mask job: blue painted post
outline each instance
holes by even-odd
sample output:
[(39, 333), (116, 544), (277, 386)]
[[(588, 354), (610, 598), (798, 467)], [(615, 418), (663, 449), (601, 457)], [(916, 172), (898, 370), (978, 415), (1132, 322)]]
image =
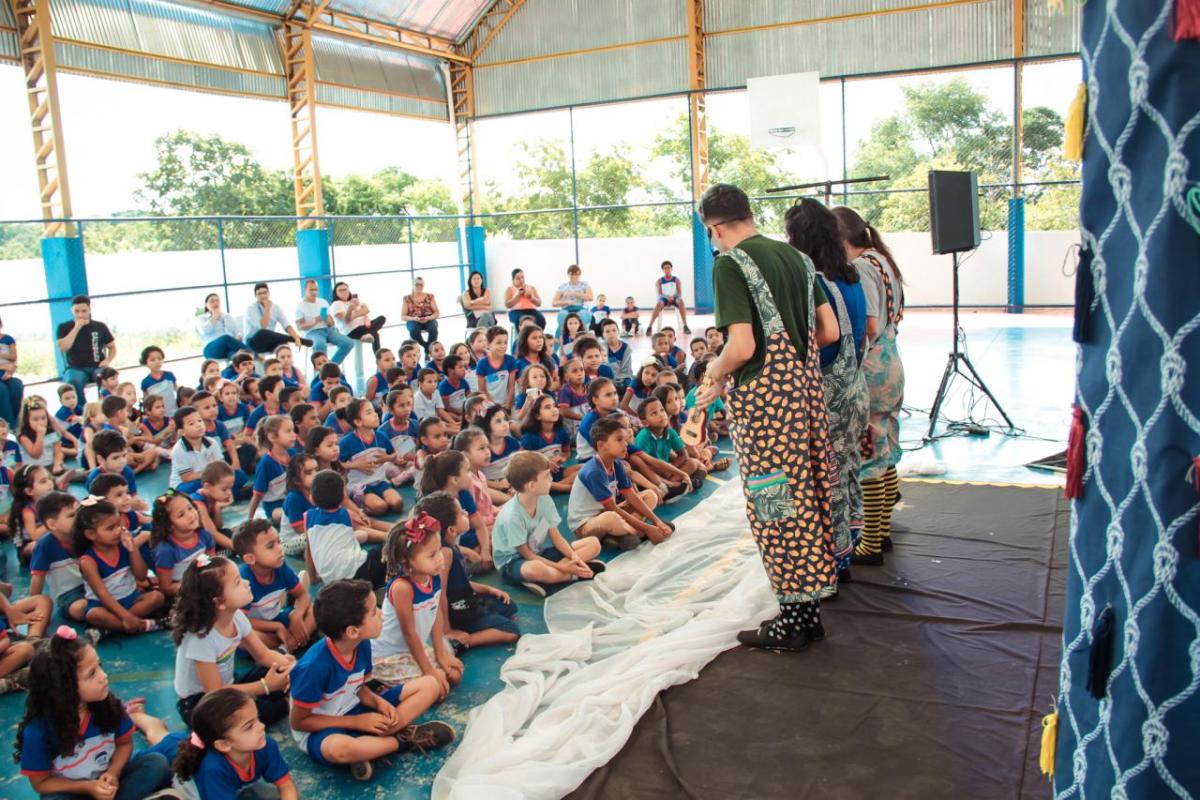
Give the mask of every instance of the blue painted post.
[(485, 242), (486, 234), (483, 226), (473, 225), (459, 228), (460, 250), (465, 250), (466, 256), (466, 264), (460, 264), (460, 291), (466, 291), (467, 285), (467, 280), (470, 271), (478, 271), (483, 275), (484, 287), (488, 286), (488, 278), (486, 262)]
[(318, 282), (320, 296), (328, 301), (332, 298), (331, 264), (329, 230), (321, 228), (297, 230), (296, 239), (300, 279), (313, 278)]
[(1008, 313), (1022, 313), (1024, 309), (1025, 281), (1025, 227), (1024, 223), (1025, 201), (1021, 196), (1008, 200), (1008, 260), (1007, 309)]
[[(83, 240), (81, 236), (44, 238), (40, 242), (51, 318), (51, 341), (56, 341), (58, 325), (72, 321), (71, 298), (76, 295), (89, 294), (85, 264)], [(64, 355), (55, 345), (54, 350), (60, 375), (66, 367)]]
[(693, 273), (696, 313), (713, 313), (712, 273), (713, 263), (712, 247), (708, 239), (707, 231), (698, 214), (693, 211), (692, 220), (693, 255)]

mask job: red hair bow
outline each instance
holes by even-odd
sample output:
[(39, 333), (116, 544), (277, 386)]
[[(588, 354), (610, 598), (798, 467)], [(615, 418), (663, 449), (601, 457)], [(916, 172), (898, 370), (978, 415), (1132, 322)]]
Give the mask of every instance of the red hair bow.
[(408, 538), (415, 543), (419, 543), (429, 534), (439, 534), (441, 526), (439, 522), (427, 513), (421, 512), (406, 522), (405, 528)]

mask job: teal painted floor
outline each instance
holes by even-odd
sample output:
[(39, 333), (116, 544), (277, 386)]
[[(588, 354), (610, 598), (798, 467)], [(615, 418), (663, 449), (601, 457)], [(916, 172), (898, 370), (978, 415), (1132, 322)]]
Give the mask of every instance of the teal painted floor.
[[(1054, 484), (1058, 477), (1025, 469), (1022, 464), (1064, 449), (1074, 375), (1074, 348), (1070, 340), (1070, 317), (1063, 315), (1029, 315), (977, 314), (964, 317), (970, 356), (1015, 422), (1035, 438), (1011, 438), (994, 433), (988, 438), (951, 438), (905, 455), (909, 463), (944, 462), (946, 471), (937, 477), (955, 480)], [(288, 761), (303, 797), (348, 798), (425, 798), (446, 754), (396, 758), (379, 770), (371, 784), (356, 783), (345, 771), (319, 768), (294, 746), (289, 732), (281, 726), (271, 731)], [(98, 649), (114, 689), (122, 698), (146, 697), (148, 712), (162, 717), (173, 730), (183, 728), (174, 709), (172, 681), (174, 649), (166, 633), (130, 638), (117, 638), (101, 643)], [(950, 343), (949, 315), (912, 311), (903, 322), (901, 348), (907, 371), (906, 405), (916, 409), (902, 419), (902, 435), (906, 448), (919, 448), (927, 425), (927, 413), (942, 373)], [(449, 721), (461, 734), (470, 710), (502, 688), (499, 669), (513, 648), (485, 648), (465, 653), (466, 676), (463, 683), (431, 716)], [(0, 754), (10, 766), (0, 779), (0, 798), (36, 798), (10, 760), (17, 724), (24, 710), (24, 694), (0, 696)], [(520, 609), (518, 620), (524, 633), (546, 632), (540, 600), (522, 590), (511, 592)], [(711, 481), (702, 491), (663, 510), (668, 520), (694, 507), (717, 487)], [(167, 470), (161, 468), (156, 475), (139, 476), (139, 485), (147, 498), (165, 489)], [(947, 416), (964, 419), (969, 400), (959, 391), (946, 405)], [(28, 589), (28, 574), (10, 575), (19, 596)], [(977, 420), (996, 415), (980, 406), (974, 410)], [(711, 321), (702, 317), (692, 323), (698, 332)], [(644, 338), (637, 343), (639, 356), (649, 348)], [(411, 505), (412, 492), (405, 488), (405, 503)], [(566, 496), (556, 498), (564, 514)], [(484, 581), (498, 585), (495, 574)], [(17, 562), (9, 544), (11, 563)]]

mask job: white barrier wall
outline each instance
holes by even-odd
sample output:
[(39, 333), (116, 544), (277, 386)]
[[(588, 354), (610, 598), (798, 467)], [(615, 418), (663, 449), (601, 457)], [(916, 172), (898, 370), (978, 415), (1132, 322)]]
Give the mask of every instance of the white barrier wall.
[[(625, 294), (633, 294), (639, 307), (654, 306), (654, 280), (661, 274), (659, 263), (671, 259), (684, 282), (685, 296), (690, 307), (695, 297), (691, 272), (692, 244), (690, 235), (671, 236), (580, 240), (579, 261), (584, 277), (597, 293), (606, 293), (610, 306), (622, 305)], [(503, 291), (511, 282), (511, 270), (518, 267), (525, 270), (527, 280), (538, 288), (547, 307), (557, 286), (566, 281), (566, 268), (577, 259), (573, 239), (527, 241), (488, 239), (486, 245), (489, 284), (499, 305)], [(1026, 232), (1025, 303), (1033, 305), (1072, 305), (1074, 278), (1063, 273), (1063, 263), (1070, 249), (1079, 243), (1077, 232)], [(903, 272), (909, 306), (950, 305), (952, 298), (951, 257), (931, 255), (929, 233), (886, 233), (887, 241)], [(979, 249), (967, 257), (960, 256), (960, 302), (965, 305), (1007, 305), (1008, 237), (1005, 231), (987, 233)]]

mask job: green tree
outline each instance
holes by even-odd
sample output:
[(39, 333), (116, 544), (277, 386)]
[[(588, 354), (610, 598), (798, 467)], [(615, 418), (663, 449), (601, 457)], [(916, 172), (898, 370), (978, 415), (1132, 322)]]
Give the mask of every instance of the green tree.
[[(911, 191), (854, 197), (853, 204), (870, 222), (891, 230), (924, 231), (929, 229), (927, 187), (927, 174), (930, 169), (974, 170), (981, 184), (1006, 184), (1012, 181), (1012, 125), (1002, 112), (990, 107), (986, 97), (975, 90), (961, 77), (944, 83), (927, 82), (904, 88), (903, 110), (874, 124), (866, 140), (861, 141), (849, 173), (852, 178), (886, 174), (892, 178), (888, 188)], [(1062, 117), (1049, 108), (1035, 107), (1025, 110), (1022, 144), (1023, 181), (1028, 182), (1078, 177), (1060, 156), (1063, 133)], [(1073, 228), (1075, 224), (1064, 211), (1073, 187), (1028, 188), (1027, 223)], [(990, 230), (1002, 230), (1006, 226), (1008, 189), (984, 190), (980, 199), (981, 227)], [(1047, 203), (1045, 210), (1034, 210), (1042, 201)]]

